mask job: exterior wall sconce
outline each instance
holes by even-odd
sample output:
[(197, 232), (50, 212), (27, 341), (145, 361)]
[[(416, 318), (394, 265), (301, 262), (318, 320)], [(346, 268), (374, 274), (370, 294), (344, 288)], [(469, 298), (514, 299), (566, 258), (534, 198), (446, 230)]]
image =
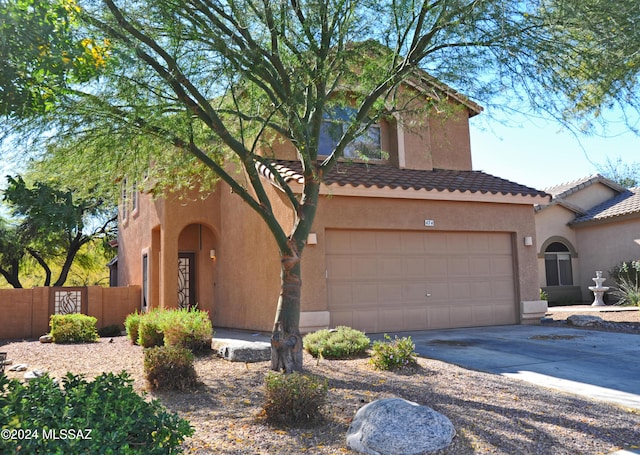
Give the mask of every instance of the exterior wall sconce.
[(216, 260), (216, 251), (215, 249), (211, 249), (210, 252), (210, 257), (212, 260)]
[(316, 245), (317, 243), (317, 234), (315, 233), (309, 233), (307, 240), (307, 244), (310, 245)]
[(532, 246), (533, 244), (533, 238), (530, 236), (525, 236), (524, 239), (524, 245), (527, 246)]

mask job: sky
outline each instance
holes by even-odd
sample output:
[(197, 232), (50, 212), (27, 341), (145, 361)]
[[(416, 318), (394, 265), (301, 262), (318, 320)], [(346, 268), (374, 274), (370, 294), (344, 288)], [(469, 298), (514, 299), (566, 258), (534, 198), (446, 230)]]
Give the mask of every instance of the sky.
[(481, 114), (471, 119), (471, 148), (473, 169), (483, 171), (489, 174), (542, 190), (559, 184), (573, 181), (598, 173), (598, 166), (604, 166), (608, 159), (615, 163), (619, 158), (622, 162), (629, 164), (640, 162), (640, 137), (629, 131), (628, 127), (612, 122), (606, 137), (598, 136), (575, 135), (565, 130), (556, 122), (537, 119), (533, 120), (524, 120), (505, 126), (493, 121), (477, 118), (485, 114)]

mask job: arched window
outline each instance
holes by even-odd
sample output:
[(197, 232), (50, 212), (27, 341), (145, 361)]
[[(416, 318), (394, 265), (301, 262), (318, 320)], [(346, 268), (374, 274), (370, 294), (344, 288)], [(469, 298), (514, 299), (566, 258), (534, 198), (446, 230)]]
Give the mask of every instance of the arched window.
[(561, 242), (552, 242), (546, 249), (544, 254), (546, 278), (547, 286), (569, 286), (573, 285), (571, 258), (571, 254), (569, 248)]

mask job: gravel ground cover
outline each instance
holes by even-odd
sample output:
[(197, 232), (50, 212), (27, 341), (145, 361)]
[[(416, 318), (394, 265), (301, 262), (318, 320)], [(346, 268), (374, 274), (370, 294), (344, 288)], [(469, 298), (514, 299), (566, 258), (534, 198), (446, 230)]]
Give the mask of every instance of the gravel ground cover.
[[(78, 345), (41, 344), (37, 341), (0, 341), (0, 349), (15, 363), (27, 363), (30, 369), (46, 370), (52, 377), (62, 377), (68, 371), (91, 378), (103, 372), (126, 370), (134, 380), (135, 389), (158, 399), (168, 408), (189, 420), (197, 432), (184, 443), (185, 454), (334, 454), (355, 453), (346, 448), (345, 433), (355, 412), (366, 403), (383, 397), (400, 397), (429, 406), (450, 418), (457, 432), (453, 445), (437, 453), (450, 455), (483, 454), (609, 454), (619, 449), (640, 448), (640, 412), (586, 399), (499, 376), (468, 370), (436, 360), (420, 358), (416, 370), (399, 372), (380, 372), (373, 369), (366, 359), (340, 361), (316, 360), (306, 355), (304, 360), (306, 372), (327, 378), (330, 388), (324, 423), (312, 428), (283, 428), (267, 424), (261, 415), (264, 392), (264, 376), (269, 370), (269, 362), (250, 364), (228, 362), (210, 354), (196, 358), (195, 365), (201, 384), (192, 392), (149, 392), (143, 376), (141, 347), (132, 345), (126, 337), (102, 338), (98, 343)], [(640, 334), (640, 311), (598, 313), (606, 321), (598, 330), (615, 330)], [(583, 314), (578, 307), (575, 313), (554, 312), (551, 307), (549, 324), (566, 326), (565, 319), (572, 314)], [(6, 372), (9, 377), (21, 378), (23, 373)]]

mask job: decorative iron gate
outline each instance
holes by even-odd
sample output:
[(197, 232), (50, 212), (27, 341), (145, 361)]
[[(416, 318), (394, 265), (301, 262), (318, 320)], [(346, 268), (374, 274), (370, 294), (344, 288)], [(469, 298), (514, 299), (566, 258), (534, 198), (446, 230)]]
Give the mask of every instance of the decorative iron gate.
[(179, 253), (178, 268), (178, 308), (190, 308), (195, 306), (195, 285), (195, 275), (194, 271), (195, 267), (195, 253)]
[(74, 288), (71, 287), (67, 288), (53, 288), (53, 292), (51, 294), (49, 306), (50, 308), (50, 314), (63, 314), (87, 313), (87, 289), (82, 287)]

